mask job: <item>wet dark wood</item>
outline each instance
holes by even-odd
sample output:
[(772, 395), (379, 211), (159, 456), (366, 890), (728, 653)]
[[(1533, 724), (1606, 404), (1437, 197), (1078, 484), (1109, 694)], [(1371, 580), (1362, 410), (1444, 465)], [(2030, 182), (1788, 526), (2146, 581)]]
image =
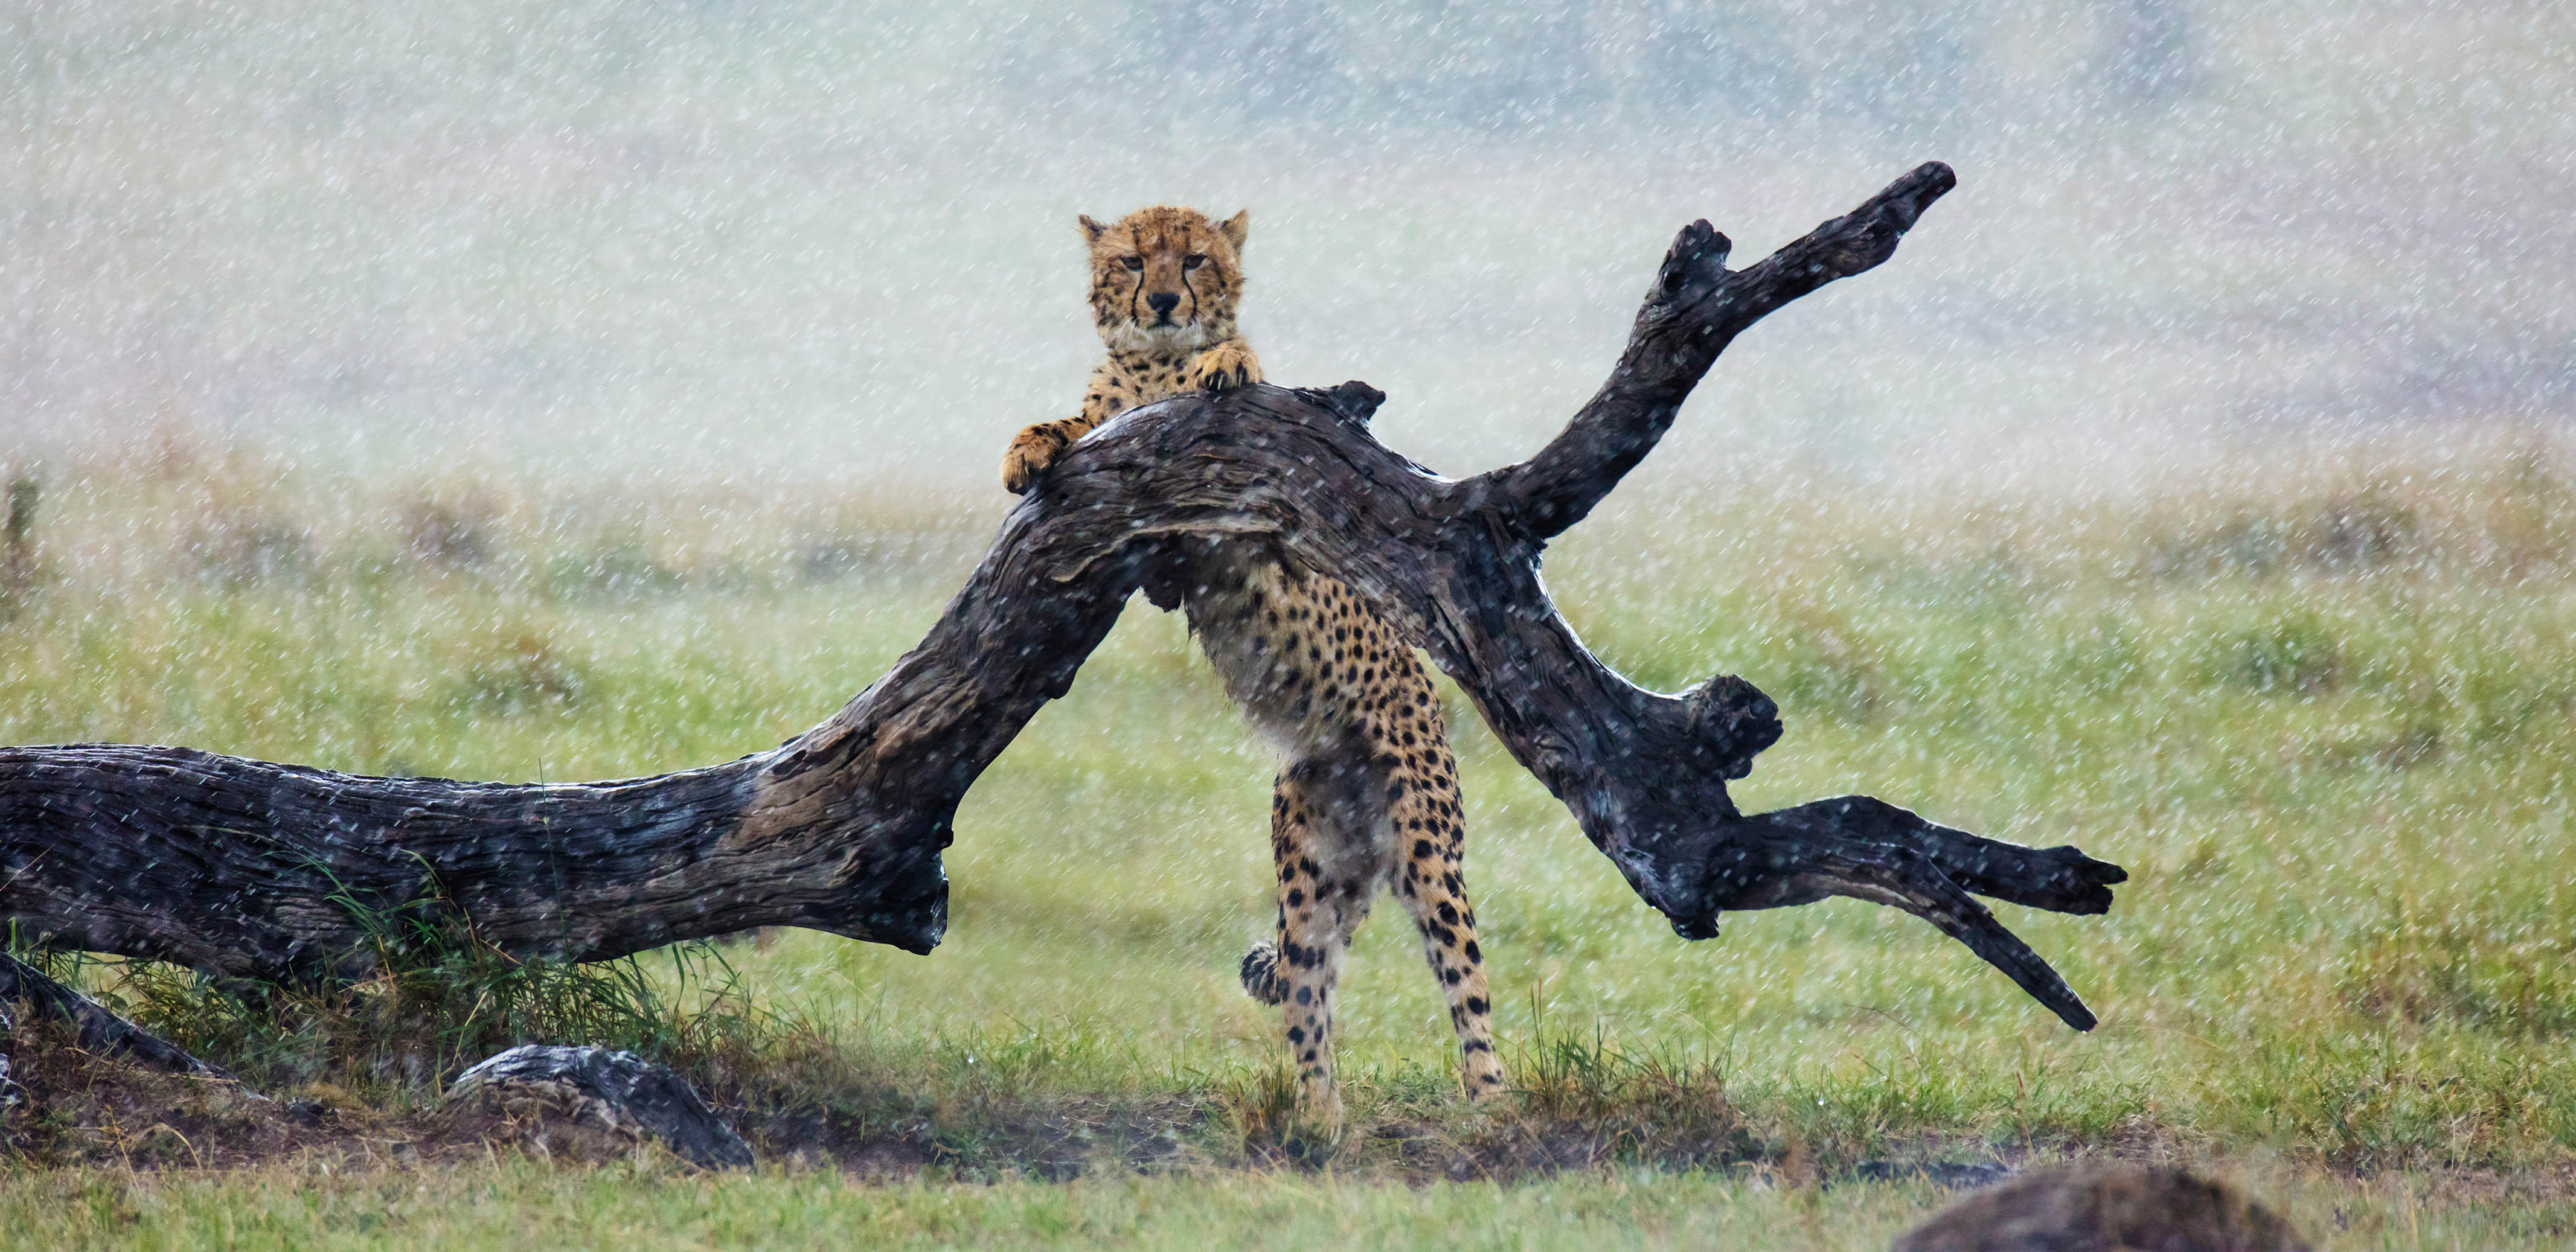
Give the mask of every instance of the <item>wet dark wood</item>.
[(511, 785), (359, 777), (164, 748), (93, 745), (0, 750), (0, 913), (67, 946), (178, 961), (210, 972), (267, 978), (364, 972), (391, 918), (460, 926), (510, 951), (592, 960), (760, 925), (801, 925), (926, 952), (944, 930), (945, 882), (939, 861), (961, 796), (1043, 702), (1063, 693), (1134, 591), (1176, 604), (1194, 544), (1246, 544), (1350, 583), (1461, 685), (1514, 756), (1566, 803), (1587, 836), (1686, 938), (1714, 936), (1720, 913), (1847, 895), (1906, 908), (1964, 942), (2079, 1030), (2094, 1022), (2074, 993), (1972, 895), (2067, 912), (2102, 913), (2123, 871), (2068, 848), (2037, 850), (1976, 838), (1863, 796), (1745, 817), (1726, 790), (1781, 733), (1776, 707), (1749, 682), (1726, 676), (1673, 696), (1631, 685), (1581, 647), (1536, 578), (1543, 544), (1584, 515), (1654, 447), (1692, 388), (1736, 334), (1797, 296), (1879, 264), (1954, 177), (1932, 163), (1754, 266), (1728, 271), (1728, 242), (1703, 221), (1684, 228), (1658, 270), (1621, 361), (1567, 430), (1530, 461), (1457, 482), (1434, 476), (1374, 441), (1365, 425), (1383, 397), (1361, 383), (1315, 392), (1264, 386), (1177, 398), (1126, 413), (1071, 448), (1009, 516), (987, 557), (921, 644), (829, 721), (778, 749), (707, 769), (607, 784)]
[[(15, 957), (0, 952), (0, 1006), (17, 1005), (39, 1017), (68, 1022), (74, 1029), (78, 1047), (98, 1055), (119, 1057), (151, 1067), (231, 1082), (233, 1075), (187, 1053)], [(6, 1033), (7, 1013), (0, 1010), (0, 1033)]]

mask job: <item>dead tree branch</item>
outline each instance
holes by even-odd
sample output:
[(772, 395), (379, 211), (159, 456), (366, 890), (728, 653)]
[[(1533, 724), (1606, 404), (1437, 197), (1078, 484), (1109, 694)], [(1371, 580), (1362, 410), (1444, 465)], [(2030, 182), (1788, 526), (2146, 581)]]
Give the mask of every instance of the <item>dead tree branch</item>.
[(37, 1015), (69, 1023), (75, 1029), (78, 1046), (97, 1055), (122, 1057), (152, 1067), (196, 1076), (232, 1081), (233, 1075), (191, 1055), (15, 957), (0, 952), (0, 1005), (19, 1002)]
[(1565, 432), (1529, 461), (1458, 482), (1436, 477), (1374, 441), (1364, 427), (1382, 396), (1357, 382), (1319, 393), (1268, 387), (1174, 399), (1127, 413), (1076, 445), (1009, 516), (988, 555), (924, 641), (826, 723), (775, 750), (706, 769), (605, 784), (511, 785), (359, 777), (168, 748), (91, 745), (0, 749), (0, 914), (60, 945), (178, 962), (213, 973), (266, 979), (358, 975), (376, 959), (371, 917), (437, 918), (510, 951), (592, 960), (759, 925), (801, 925), (926, 953), (945, 928), (945, 880), (938, 858), (965, 790), (1046, 700), (1061, 695), (1135, 590), (1176, 604), (1193, 544), (1246, 543), (1348, 582), (1460, 683), (1513, 755), (1571, 808), (1585, 833), (1685, 938), (1714, 936), (1720, 913), (1848, 895), (1913, 911), (1961, 940), (2079, 1030), (2095, 1020), (2062, 981), (1970, 893), (2058, 911), (2102, 913), (2124, 872), (2069, 848), (2037, 850), (1981, 839), (1863, 796), (1744, 817), (1725, 788), (1781, 733), (1775, 705), (1745, 680), (1722, 676), (1677, 697), (1638, 689), (1586, 652), (1543, 594), (1536, 573), (1544, 542), (1581, 518), (1654, 447), (1688, 394), (1736, 333), (1798, 296), (1881, 263), (1954, 176), (1931, 163), (1753, 267), (1727, 271), (1728, 242), (1703, 221), (1684, 228), (1659, 270), (1618, 366)]

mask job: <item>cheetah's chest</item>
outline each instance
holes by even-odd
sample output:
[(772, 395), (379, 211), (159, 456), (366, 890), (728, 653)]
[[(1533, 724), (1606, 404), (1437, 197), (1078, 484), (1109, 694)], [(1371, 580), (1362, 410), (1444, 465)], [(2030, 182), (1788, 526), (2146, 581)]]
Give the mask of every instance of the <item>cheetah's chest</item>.
[(1112, 369), (1113, 381), (1136, 398), (1133, 404), (1140, 406), (1180, 394), (1190, 389), (1184, 384), (1186, 359), (1147, 358), (1142, 360), (1120, 362)]

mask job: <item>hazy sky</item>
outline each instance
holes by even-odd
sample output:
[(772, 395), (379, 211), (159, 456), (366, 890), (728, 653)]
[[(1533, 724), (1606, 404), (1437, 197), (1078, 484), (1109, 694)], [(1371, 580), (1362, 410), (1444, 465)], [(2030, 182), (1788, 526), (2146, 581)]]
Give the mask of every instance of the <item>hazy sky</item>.
[(1093, 354), (1074, 219), (1166, 200), (1253, 213), (1246, 326), (1277, 382), (1372, 381), (1391, 394), (1381, 434), (1441, 470), (1467, 471), (1524, 454), (1597, 385), (1658, 254), (1680, 223), (1709, 216), (1751, 260), (1929, 157), (1953, 161), (1963, 178), (1890, 265), (1780, 314), (1729, 353), (1654, 469), (1786, 456), (1852, 473), (2002, 463), (2035, 451), (2100, 468), (2273, 431), (2404, 421), (2563, 421), (2575, 407), (2576, 15), (2543, 3), (1594, 4), (1513, 11), (1486, 5), (633, 3), (350, 5), (20, 2), (7, 8), (0, 270), (0, 457), (54, 456), (163, 427), (249, 440), (297, 458), (399, 473), (471, 460), (551, 472), (981, 481), (1017, 426), (1070, 411)]

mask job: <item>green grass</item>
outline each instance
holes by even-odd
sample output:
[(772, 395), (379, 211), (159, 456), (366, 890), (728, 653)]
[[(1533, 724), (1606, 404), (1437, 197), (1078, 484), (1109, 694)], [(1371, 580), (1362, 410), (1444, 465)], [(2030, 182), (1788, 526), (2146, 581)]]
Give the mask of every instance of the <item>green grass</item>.
[[(1400, 917), (1364, 931), (1344, 983), (1342, 1057), (1360, 1135), (1301, 1167), (1276, 1156), (1276, 1022), (1235, 986), (1235, 958), (1267, 926), (1267, 766), (1173, 617), (1139, 606), (971, 792), (957, 819), (950, 937), (928, 958), (809, 933), (727, 953), (744, 990), (797, 1027), (804, 1052), (736, 1053), (729, 1092), (798, 1093), (881, 1129), (920, 1124), (939, 1151), (923, 1182), (875, 1186), (804, 1168), (728, 1180), (500, 1164), (328, 1179), (287, 1166), (212, 1177), (70, 1168), (20, 1173), (0, 1224), (36, 1244), (355, 1243), (800, 1246), (826, 1232), (888, 1246), (1376, 1242), (1522, 1246), (1874, 1246), (1930, 1202), (1919, 1189), (1829, 1182), (1856, 1160), (2128, 1151), (2183, 1155), (2251, 1179), (2339, 1247), (2550, 1246), (2576, 1228), (2564, 1180), (2576, 1142), (2576, 852), (2566, 830), (2576, 759), (2576, 588), (2567, 577), (2568, 492), (2553, 459), (2456, 450), (2440, 473), (2386, 476), (2404, 535), (2360, 560), (2317, 522), (2352, 484), (2312, 473), (2274, 491), (2154, 496), (2116, 515), (2014, 504), (1913, 522), (1898, 503), (1825, 512), (1728, 486), (1683, 497), (1644, 486), (1551, 554), (1550, 583), (1583, 636), (1623, 671), (1660, 688), (1739, 671), (1781, 699), (1790, 731), (1738, 791), (1749, 809), (1862, 790), (1999, 839), (2076, 844), (2132, 871), (2110, 916), (2077, 919), (1997, 906), (2102, 1016), (2096, 1033), (2072, 1034), (1957, 945), (1902, 913), (1849, 901), (1729, 917), (1717, 941), (1676, 940), (1452, 694), (1471, 828), (1468, 863), (1517, 1100), (1498, 1121), (1455, 1104), (1446, 1018)], [(64, 496), (39, 586), (0, 628), (0, 741), (147, 740), (366, 771), (519, 779), (630, 776), (740, 755), (817, 722), (918, 639), (976, 545), (933, 537), (855, 576), (752, 535), (679, 554), (511, 522), (543, 509), (498, 508), (481, 565), (408, 555), (396, 523), (318, 522), (329, 483), (254, 494), (259, 509), (321, 535), (294, 571), (202, 577), (185, 543), (97, 558), (146, 497)], [(1032, 1181), (1040, 1123), (1171, 1128), (1182, 1145), (1144, 1178), (1111, 1167), (1063, 1184)], [(1613, 1140), (1606, 1167), (1409, 1191), (1456, 1162), (1512, 1161), (1516, 1138), (1589, 1127)], [(804, 530), (895, 550), (903, 523), (846, 502)], [(605, 550), (656, 574), (622, 581), (564, 577)], [(365, 1099), (425, 1099), (437, 1075), (378, 1075)], [(1681, 1104), (1706, 1109), (1704, 1152), (1684, 1152)], [(2249, 516), (2275, 537), (2262, 560), (2237, 560)]]
[[(1517, 1186), (1439, 1183), (1413, 1190), (1328, 1175), (1269, 1173), (1096, 1178), (1067, 1182), (861, 1184), (824, 1173), (777, 1171), (709, 1179), (648, 1162), (575, 1171), (512, 1163), (486, 1169), (323, 1176), (283, 1169), (223, 1177), (76, 1170), (23, 1181), (0, 1195), (0, 1227), (23, 1247), (378, 1249), (512, 1247), (639, 1249), (867, 1247), (924, 1248), (1298, 1249), (1324, 1247), (1479, 1249), (1879, 1248), (1942, 1197), (1922, 1184), (1846, 1183), (1822, 1190), (1745, 1174), (1670, 1176), (1620, 1170)], [(2565, 1201), (2499, 1205), (2497, 1189), (2447, 1185), (2409, 1174), (2356, 1181), (2257, 1165), (2223, 1171), (2271, 1199), (2303, 1228), (2344, 1249), (2553, 1246), (2575, 1214)]]

